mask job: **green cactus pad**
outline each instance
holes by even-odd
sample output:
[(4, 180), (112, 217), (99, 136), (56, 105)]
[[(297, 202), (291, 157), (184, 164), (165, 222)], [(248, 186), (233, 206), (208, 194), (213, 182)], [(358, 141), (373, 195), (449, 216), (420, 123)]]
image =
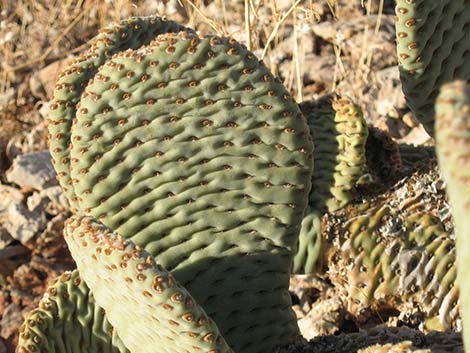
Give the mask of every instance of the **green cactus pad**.
[(470, 279), (467, 266), (470, 262), (470, 248), (468, 236), (470, 235), (470, 107), (470, 87), (467, 82), (457, 81), (443, 86), (436, 104), (436, 146), (439, 163), (443, 177), (447, 184), (446, 188), (448, 193), (456, 230), (458, 281), (461, 290), (464, 340), (468, 352), (470, 345)]
[(93, 290), (93, 295), (106, 311), (108, 319), (114, 326), (127, 347), (133, 352), (153, 352), (161, 350), (167, 352), (195, 352), (222, 353), (231, 351), (220, 334), (216, 325), (207, 315), (191, 296), (176, 280), (170, 273), (155, 263), (154, 258), (133, 243), (112, 232), (106, 227), (89, 217), (80, 217), (74, 216), (66, 223), (65, 238), (83, 277)]
[(312, 178), (312, 191), (309, 196), (309, 207), (305, 214), (302, 224), (299, 239), (298, 250), (294, 260), (294, 273), (313, 273), (318, 269), (321, 250), (321, 224), (320, 217), (323, 212), (327, 211), (331, 212), (343, 207), (350, 202), (356, 182), (365, 171), (366, 163), (366, 157), (365, 148), (368, 135), (368, 128), (359, 107), (351, 102), (348, 98), (326, 97), (316, 102), (302, 103), (300, 107), (306, 118), (314, 141), (314, 170)]
[(352, 197), (352, 191), (357, 181), (364, 172), (366, 165), (366, 157), (365, 150), (368, 134), (368, 128), (360, 108), (347, 98), (327, 97), (316, 102), (308, 103), (302, 103), (300, 107), (307, 120), (314, 143), (314, 172), (312, 178), (312, 191), (309, 196), (309, 206), (320, 211), (334, 211), (347, 205)]
[(303, 115), (283, 86), (256, 57), (233, 39), (210, 37), (201, 38), (186, 32), (159, 36), (148, 45), (116, 54), (102, 65), (84, 90), (71, 128), (70, 169), (74, 191), (81, 211), (93, 216), (118, 233), (129, 238), (152, 255), (184, 285), (215, 321), (229, 344), (236, 352), (267, 352), (277, 345), (297, 340), (299, 334), (288, 291), (290, 268), (310, 187), (313, 144)]
[(79, 352), (98, 353), (129, 353), (128, 349), (123, 344), (113, 327), (107, 320), (103, 309), (95, 304), (94, 297), (76, 270), (71, 272), (66, 272), (58, 278), (48, 288), (46, 293), (40, 302), (39, 307), (29, 314), (20, 329), (19, 341), (16, 353), (38, 352), (73, 353)]
[(312, 208), (307, 208), (305, 215), (302, 221), (300, 234), (299, 235), (299, 243), (297, 252), (294, 258), (293, 273), (297, 274), (308, 273), (314, 273), (321, 269), (322, 265), (322, 228), (321, 217), (322, 213)]
[(400, 311), (403, 317), (424, 317), (424, 324), (427, 329), (444, 330), (456, 329), (459, 325), (458, 289), (456, 285), (455, 243), (452, 237), (450, 220), (440, 221), (448, 212), (442, 182), (439, 181), (436, 168), (428, 172), (421, 170), (409, 178), (398, 183), (392, 191), (383, 196), (346, 207), (331, 215), (324, 222), (324, 227), (329, 230), (324, 236), (327, 243), (323, 245), (327, 254), (328, 275), (340, 292), (349, 311), (359, 320), (367, 319), (373, 312), (394, 309)]
[(50, 149), (53, 163), (58, 175), (59, 182), (65, 192), (74, 211), (78, 209), (77, 197), (74, 192), (70, 176), (70, 130), (76, 114), (77, 105), (88, 82), (97, 72), (99, 67), (115, 53), (131, 48), (133, 49), (149, 43), (157, 35), (162, 33), (179, 31), (185, 28), (171, 21), (153, 16), (143, 18), (131, 18), (116, 25), (105, 28), (100, 34), (91, 41), (91, 48), (85, 53), (79, 57), (64, 71), (60, 74), (56, 84), (50, 108), (50, 115), (48, 121)]
[(444, 83), (457, 79), (470, 80), (470, 16), (470, 7), (467, 0), (441, 0), (437, 1), (423, 0), (397, 0), (396, 12), (397, 18), (396, 26), (397, 40), (397, 49), (403, 88), (408, 104), (416, 116), (422, 123), (427, 131), (432, 137), (434, 133), (434, 103), (440, 88)]

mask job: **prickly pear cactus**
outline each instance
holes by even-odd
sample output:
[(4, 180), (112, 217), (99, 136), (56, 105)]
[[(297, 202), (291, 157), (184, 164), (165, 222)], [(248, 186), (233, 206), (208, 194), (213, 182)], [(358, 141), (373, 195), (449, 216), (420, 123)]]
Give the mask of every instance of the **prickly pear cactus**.
[(328, 231), (324, 246), (329, 277), (340, 291), (349, 311), (360, 321), (369, 317), (371, 313), (392, 309), (400, 311), (402, 319), (419, 322), (423, 316), (425, 328), (432, 330), (448, 330), (458, 328), (460, 319), (459, 310), (458, 289), (456, 285), (455, 242), (451, 236), (451, 228), (449, 216), (445, 222), (441, 221), (448, 212), (444, 197), (443, 183), (439, 181), (436, 167), (427, 172), (421, 170), (410, 178), (399, 182), (392, 192), (371, 200), (344, 208), (324, 219), (325, 227)]
[[(202, 38), (187, 31), (158, 35), (151, 41), (146, 33), (141, 41), (137, 35), (128, 50), (108, 53), (99, 67), (85, 78), (78, 67), (85, 60), (80, 60), (60, 78), (61, 84), (51, 108), (55, 114), (51, 120), (51, 148), (59, 147), (58, 153), (66, 153), (64, 162), (57, 170), (66, 185), (76, 208), (81, 212), (96, 218), (117, 233), (129, 239), (149, 253), (181, 283), (214, 320), (230, 346), (239, 352), (265, 352), (277, 345), (298, 340), (299, 334), (288, 291), (290, 269), (303, 214), (311, 184), (312, 154), (313, 144), (305, 121), (298, 107), (284, 88), (252, 53), (232, 39), (209, 36)], [(110, 36), (127, 36), (148, 26), (155, 18), (129, 20), (125, 25), (104, 33)], [(173, 24), (163, 30), (155, 29), (152, 33), (168, 32), (176, 28)], [(92, 291), (99, 290), (100, 283), (93, 281)], [(63, 90), (73, 86), (71, 97)], [(115, 316), (108, 312), (111, 323)], [(80, 255), (72, 251), (77, 260)]]
[(315, 102), (301, 104), (301, 109), (307, 120), (314, 143), (314, 172), (312, 178), (312, 191), (309, 196), (309, 205), (320, 211), (334, 211), (347, 205), (352, 197), (352, 192), (359, 177), (364, 173), (366, 165), (366, 157), (365, 148), (368, 135), (368, 128), (363, 116), (361, 109), (348, 98), (333, 97), (327, 97)]
[(106, 319), (104, 309), (96, 305), (93, 295), (79, 275), (77, 270), (64, 273), (49, 286), (37, 309), (30, 313), (20, 329), (19, 341), (17, 349), (17, 353), (38, 352), (49, 352), (66, 353), (76, 352), (129, 353), (111, 324)]
[(302, 103), (300, 106), (307, 120), (314, 143), (314, 170), (312, 178), (312, 191), (309, 196), (309, 206), (305, 214), (300, 231), (298, 250), (294, 260), (294, 273), (311, 273), (316, 271), (321, 252), (321, 234), (322, 230), (320, 219), (322, 214), (327, 211), (331, 212), (343, 207), (352, 199), (352, 192), (357, 181), (365, 171), (366, 165), (366, 157), (365, 148), (368, 135), (368, 128), (360, 108), (347, 98), (334, 97), (326, 97), (316, 102)]
[(470, 220), (469, 216), (470, 208), (470, 88), (467, 82), (457, 81), (443, 86), (436, 104), (436, 145), (439, 162), (443, 177), (447, 184), (446, 186), (453, 217), (455, 222), (457, 243), (457, 266), (459, 270), (457, 279), (461, 289), (464, 341), (468, 352), (470, 345), (470, 288), (468, 272), (468, 265), (470, 261), (470, 248), (468, 240), (470, 233)]
[[(66, 226), (65, 237), (70, 250), (75, 256), (79, 270), (86, 281), (94, 289), (93, 294), (103, 306), (110, 320), (115, 323), (115, 328), (131, 352), (154, 352), (157, 347), (164, 347), (165, 351), (172, 352), (199, 351), (213, 353), (231, 352), (214, 323), (185, 289), (176, 280), (173, 275), (154, 262), (154, 258), (132, 242), (112, 233), (108, 228), (88, 217), (72, 217)], [(137, 322), (141, 323), (136, 327)]]
[(470, 7), (467, 0), (442, 0), (438, 1), (422, 0), (397, 0), (396, 15), (397, 50), (404, 93), (409, 106), (431, 136), (434, 136), (434, 104), (440, 88), (444, 83), (459, 79), (470, 80), (470, 26)]
[(94, 77), (100, 67), (115, 53), (128, 49), (134, 49), (150, 42), (158, 34), (183, 30), (188, 30), (174, 22), (153, 16), (146, 18), (133, 18), (123, 21), (117, 25), (106, 28), (96, 37), (92, 40), (90, 49), (79, 57), (64, 71), (60, 74), (55, 87), (53, 100), (50, 105), (51, 111), (48, 121), (50, 149), (53, 163), (57, 173), (59, 182), (65, 192), (74, 211), (78, 211), (78, 200), (75, 194), (70, 174), (70, 139), (71, 125), (75, 119), (77, 108), (83, 92), (90, 79)]

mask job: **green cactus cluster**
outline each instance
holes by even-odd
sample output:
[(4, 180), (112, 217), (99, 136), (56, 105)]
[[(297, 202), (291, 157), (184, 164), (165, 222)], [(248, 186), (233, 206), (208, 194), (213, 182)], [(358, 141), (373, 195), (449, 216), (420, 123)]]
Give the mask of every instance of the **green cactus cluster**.
[(305, 102), (300, 105), (301, 109), (307, 120), (314, 143), (314, 170), (312, 178), (312, 191), (309, 197), (309, 206), (320, 211), (327, 211), (331, 212), (343, 207), (352, 200), (352, 191), (355, 187), (357, 180), (364, 174), (366, 166), (366, 157), (365, 148), (368, 135), (368, 128), (361, 109), (348, 98), (344, 97), (327, 97), (314, 102)]
[[(102, 32), (92, 43), (92, 48), (60, 75), (51, 106), (52, 116), (49, 122), (51, 151), (61, 184), (66, 190), (76, 215), (66, 229), (66, 238), (81, 275), (128, 349), (135, 352), (154, 351), (156, 345), (168, 352), (199, 350), (209, 352), (266, 352), (279, 345), (297, 341), (300, 336), (288, 291), (290, 270), (301, 222), (311, 185), (313, 143), (303, 115), (284, 87), (254, 55), (233, 39), (211, 36), (201, 37), (173, 23), (154, 17), (127, 20)], [(171, 285), (165, 282), (162, 295), (152, 289), (152, 279), (170, 278)], [(102, 250), (106, 256), (90, 266)], [(194, 304), (175, 303), (180, 297)], [(135, 330), (135, 322), (141, 322), (142, 330)], [(189, 333), (187, 341), (178, 338)], [(134, 275), (138, 280), (126, 283)], [(140, 265), (145, 269), (134, 273)]]
[(147, 44), (159, 34), (170, 32), (176, 32), (187, 29), (174, 22), (155, 16), (144, 18), (131, 18), (116, 25), (110, 26), (101, 31), (91, 42), (90, 49), (73, 61), (59, 76), (56, 83), (48, 121), (50, 149), (53, 163), (56, 170), (59, 182), (68, 198), (74, 212), (78, 211), (78, 199), (75, 194), (70, 172), (70, 148), (71, 126), (76, 119), (77, 107), (81, 99), (81, 95), (91, 79), (95, 76), (99, 68), (113, 55), (124, 50), (137, 48), (142, 45)]
[(437, 100), (436, 107), (436, 145), (440, 168), (445, 181), (452, 213), (455, 223), (457, 263), (458, 272), (457, 279), (461, 292), (462, 312), (464, 341), (468, 352), (470, 345), (470, 285), (467, 267), (470, 261), (470, 246), (467, 238), (470, 234), (470, 221), (469, 217), (470, 205), (470, 85), (463, 81), (456, 81), (443, 86)]
[[(397, 0), (397, 46), (404, 89), (409, 105), (431, 135), (436, 133), (439, 161), (448, 188), (457, 234), (457, 252), (443, 186), (434, 163), (401, 180), (401, 172), (423, 156), (432, 161), (432, 152), (399, 147), (388, 135), (367, 126), (359, 107), (347, 98), (325, 97), (316, 102), (297, 105), (285, 88), (251, 52), (233, 39), (200, 35), (176, 23), (154, 16), (129, 19), (103, 30), (84, 53), (59, 76), (50, 108), (49, 139), (53, 165), (75, 215), (66, 223), (65, 238), (79, 269), (59, 277), (48, 289), (37, 310), (30, 313), (22, 327), (17, 352), (111, 352), (235, 352), (252, 353), (271, 352), (277, 346), (298, 342), (301, 338), (288, 289), (291, 269), (298, 273), (324, 272), (339, 292), (349, 312), (359, 321), (365, 321), (372, 313), (391, 309), (401, 311), (401, 318), (423, 322), (426, 329), (455, 330), (460, 324), (459, 280), (462, 296), (464, 327), (470, 325), (468, 280), (456, 269), (466, 265), (470, 251), (462, 239), (468, 233), (470, 137), (470, 90), (463, 81), (444, 86), (434, 109), (438, 88), (454, 78), (469, 79), (470, 8), (464, 0), (451, 1)], [(375, 182), (397, 182), (384, 195), (356, 195), (356, 188), (372, 175)], [(434, 111), (438, 122), (434, 131)]]
[(39, 307), (28, 315), (20, 329), (18, 353), (39, 352), (92, 352), (115, 353), (130, 353), (124, 345), (113, 326), (107, 321), (104, 309), (96, 305), (93, 295), (76, 270), (61, 275), (50, 284), (40, 302)]
[(114, 233), (110, 229), (88, 217), (78, 217), (74, 216), (67, 223), (64, 236), (71, 251), (75, 256), (81, 275), (93, 290), (93, 294), (97, 301), (102, 304), (110, 320), (115, 323), (115, 329), (121, 336), (126, 347), (132, 352), (154, 352), (156, 347), (161, 347), (167, 351), (183, 352), (196, 350), (213, 353), (218, 352), (222, 353), (231, 351), (213, 322), (185, 289), (178, 282), (173, 275), (155, 262), (155, 258), (128, 240)]
[(314, 102), (304, 102), (300, 106), (307, 120), (314, 143), (314, 169), (312, 177), (312, 191), (309, 196), (309, 203), (302, 222), (297, 253), (294, 260), (294, 273), (312, 273), (318, 269), (321, 252), (321, 236), (322, 230), (320, 218), (324, 212), (332, 212), (343, 207), (349, 203), (353, 197), (353, 191), (359, 178), (363, 175), (366, 169), (366, 157), (365, 148), (368, 136), (368, 128), (360, 108), (349, 99), (344, 97), (332, 97), (328, 96)]
[(470, 80), (470, 40), (470, 7), (467, 0), (442, 0), (438, 1), (422, 0), (396, 0), (396, 23), (397, 49), (403, 90), (409, 106), (430, 135), (434, 137), (434, 104), (440, 88), (443, 84), (457, 79)]

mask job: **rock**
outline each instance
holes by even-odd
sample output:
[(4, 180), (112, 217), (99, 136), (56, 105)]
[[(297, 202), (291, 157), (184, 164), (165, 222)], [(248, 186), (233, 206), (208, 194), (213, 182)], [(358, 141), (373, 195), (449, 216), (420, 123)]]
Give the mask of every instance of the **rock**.
[(57, 185), (56, 177), (56, 173), (51, 162), (50, 152), (46, 151), (37, 152), (27, 153), (19, 156), (14, 159), (12, 167), (7, 171), (6, 176), (8, 181), (16, 184), (22, 187), (29, 187), (40, 190), (53, 185)]
[[(32, 256), (39, 256), (51, 262), (59, 261), (63, 263), (70, 259), (70, 255), (63, 236), (64, 223), (68, 217), (65, 213), (60, 213), (47, 223), (47, 228), (36, 239), (34, 248), (32, 250)], [(74, 263), (71, 259), (70, 263)]]
[(44, 213), (29, 211), (23, 203), (18, 202), (10, 204), (7, 210), (6, 222), (4, 222), (4, 226), (12, 237), (24, 244), (28, 242), (43, 229), (46, 227), (46, 219)]
[(46, 208), (49, 201), (50, 200), (46, 197), (42, 196), (40, 192), (35, 191), (32, 195), (27, 198), (27, 206), (28, 210), (32, 212), (37, 211), (45, 211), (45, 207)]
[(45, 120), (32, 128), (31, 132), (26, 135), (26, 145), (25, 147), (27, 152), (46, 150), (48, 149), (47, 140), (48, 131)]
[(43, 213), (45, 212), (51, 215), (56, 215), (69, 209), (68, 201), (61, 187), (59, 186), (53, 186), (37, 192), (37, 191), (27, 198), (27, 204), (28, 210), (32, 212)]
[(41, 191), (40, 194), (43, 197), (47, 197), (50, 201), (46, 209), (46, 212), (52, 215), (55, 215), (61, 212), (67, 211), (70, 207), (67, 199), (63, 191), (62, 187), (58, 186), (52, 186)]
[(5, 309), (3, 316), (0, 323), (1, 325), (0, 331), (0, 335), (2, 338), (7, 339), (14, 334), (15, 334), (19, 327), (23, 323), (23, 318), (20, 307), (16, 304), (12, 303)]
[(6, 211), (11, 203), (15, 203), (22, 202), (23, 198), (23, 194), (17, 189), (6, 185), (0, 184), (0, 221), (2, 218), (2, 216)]
[(38, 98), (43, 100), (47, 100), (52, 96), (56, 79), (58, 75), (61, 71), (67, 67), (67, 63), (71, 60), (67, 59), (55, 61), (34, 74), (31, 78), (29, 82), (30, 89), (34, 96)]
[(32, 75), (29, 81), (29, 85), (32, 95), (37, 98), (44, 100), (46, 99), (46, 93), (37, 75)]
[(419, 126), (413, 128), (405, 137), (399, 140), (400, 143), (403, 143), (413, 145), (423, 145), (428, 143), (432, 141), (432, 139), (427, 132), (426, 132), (421, 124), (417, 125)]
[(412, 112), (407, 112), (402, 116), (402, 120), (408, 127), (413, 128), (419, 126), (420, 123), (419, 122), (413, 114)]
[(343, 319), (344, 308), (342, 305), (340, 300), (336, 298), (333, 298), (321, 301), (313, 306), (311, 311), (303, 318), (298, 321), (300, 331), (303, 337), (309, 340), (318, 336), (333, 335), (339, 332), (340, 326), (342, 325)]
[(44, 102), (44, 104), (42, 104), (38, 111), (39, 111), (39, 113), (43, 119), (47, 119), (49, 117), (50, 109), (49, 107), (50, 103), (51, 102)]
[(10, 235), (8, 231), (1, 225), (0, 226), (0, 251), (8, 246), (14, 240)]
[(378, 94), (375, 103), (375, 109), (380, 116), (386, 116), (394, 118), (400, 118), (399, 110), (406, 109), (407, 105), (404, 95), (402, 91), (398, 67), (396, 66), (392, 66), (376, 73), (376, 82), (379, 88)]

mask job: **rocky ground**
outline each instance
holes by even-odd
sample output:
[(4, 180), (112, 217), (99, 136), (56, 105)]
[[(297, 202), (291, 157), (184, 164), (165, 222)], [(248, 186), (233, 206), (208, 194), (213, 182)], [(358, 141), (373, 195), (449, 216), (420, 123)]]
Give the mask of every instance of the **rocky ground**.
[[(49, 0), (33, 1), (0, 0), (0, 353), (13, 352), (16, 345), (18, 328), (25, 314), (36, 306), (49, 281), (64, 271), (73, 269), (74, 265), (62, 237), (63, 223), (70, 214), (66, 199), (57, 183), (47, 147), (45, 119), (57, 74), (74, 55), (86, 47), (86, 43), (102, 25), (133, 15), (160, 14), (206, 33), (211, 32), (233, 36), (250, 47), (279, 76), (298, 101), (312, 100), (332, 92), (348, 96), (361, 106), (369, 124), (389, 133), (396, 142), (422, 145), (430, 142), (427, 135), (408, 110), (400, 86), (394, 43), (394, 1), (307, 0), (303, 1), (247, 1), (250, 6), (249, 22), (244, 14), (244, 1), (135, 1), (71, 1), (65, 2)], [(329, 282), (317, 276), (297, 276), (292, 279), (292, 290), (301, 327), (305, 337), (317, 343), (311, 351), (330, 352), (335, 334), (356, 332), (357, 336), (344, 338), (344, 352), (355, 351), (365, 347), (356, 343), (362, 340), (358, 325), (349, 320), (338, 296), (318, 294), (333, 291)], [(405, 337), (410, 343), (399, 351), (434, 343), (457, 351), (462, 348), (458, 334), (443, 337), (436, 334), (429, 336), (414, 330), (375, 328), (373, 344), (400, 341), (386, 337)], [(292, 352), (305, 351), (300, 347), (291, 347)]]

